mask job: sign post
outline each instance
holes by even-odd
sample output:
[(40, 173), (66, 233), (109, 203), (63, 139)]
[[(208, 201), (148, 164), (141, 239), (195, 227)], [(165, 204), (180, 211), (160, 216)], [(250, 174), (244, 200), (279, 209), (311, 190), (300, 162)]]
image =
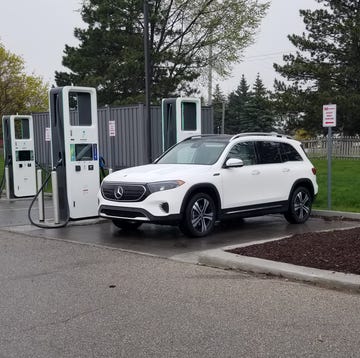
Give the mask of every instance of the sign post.
[(336, 105), (334, 104), (323, 105), (323, 126), (328, 128), (327, 142), (328, 166), (328, 209), (331, 210), (331, 192), (332, 180), (331, 182), (332, 174), (332, 127), (336, 127)]

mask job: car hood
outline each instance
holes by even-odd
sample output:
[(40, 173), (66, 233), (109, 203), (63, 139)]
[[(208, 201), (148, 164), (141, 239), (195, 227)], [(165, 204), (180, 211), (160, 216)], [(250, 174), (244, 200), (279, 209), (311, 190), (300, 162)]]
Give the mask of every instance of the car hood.
[(202, 165), (194, 165), (172, 164), (149, 164), (125, 169), (114, 172), (106, 177), (103, 181), (110, 182), (129, 182), (144, 183), (171, 180), (185, 180), (189, 177), (193, 178), (199, 175), (203, 175), (211, 170), (212, 166)]

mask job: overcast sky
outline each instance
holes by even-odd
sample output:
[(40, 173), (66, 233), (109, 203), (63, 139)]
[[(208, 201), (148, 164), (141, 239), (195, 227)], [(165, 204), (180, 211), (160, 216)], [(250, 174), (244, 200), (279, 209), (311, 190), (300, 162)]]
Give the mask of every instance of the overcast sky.
[[(64, 70), (61, 64), (62, 57), (65, 44), (72, 45), (77, 45), (77, 41), (73, 35), (74, 28), (83, 26), (79, 11), (81, 0), (0, 0), (0, 40), (6, 49), (17, 55), (22, 56), (26, 64), (26, 69), (29, 74), (33, 73), (42, 77), (46, 81), (53, 85), (55, 70)], [(259, 73), (267, 87), (271, 88), (276, 75), (272, 66), (273, 62), (281, 63), (282, 55), (294, 49), (288, 40), (286, 35), (294, 33), (299, 34), (304, 31), (304, 25), (299, 15), (299, 9), (315, 9), (320, 5), (314, 0), (272, 0), (270, 9), (263, 21), (254, 45), (247, 49), (243, 62), (235, 66), (232, 75), (229, 79), (218, 82), (225, 94), (235, 90), (239, 83), (241, 74), (245, 74), (249, 84), (253, 84), (256, 74)]]

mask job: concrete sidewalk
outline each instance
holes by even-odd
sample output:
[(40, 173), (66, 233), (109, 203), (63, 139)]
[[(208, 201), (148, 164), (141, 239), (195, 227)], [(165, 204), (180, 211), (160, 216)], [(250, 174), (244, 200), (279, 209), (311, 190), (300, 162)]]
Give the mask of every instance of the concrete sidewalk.
[[(287, 278), (293, 280), (304, 281), (326, 287), (349, 290), (353, 291), (360, 292), (360, 275), (349, 274), (300, 266), (257, 258), (244, 256), (226, 252), (226, 250), (268, 242), (270, 240), (263, 240), (255, 242), (229, 246), (218, 249), (204, 251), (199, 255), (198, 262), (201, 265), (226, 269), (238, 270), (271, 275)], [(313, 211), (313, 215), (323, 217), (345, 219), (356, 220), (360, 220), (360, 213), (352, 213), (329, 211)], [(279, 240), (284, 238), (278, 238), (274, 240)]]

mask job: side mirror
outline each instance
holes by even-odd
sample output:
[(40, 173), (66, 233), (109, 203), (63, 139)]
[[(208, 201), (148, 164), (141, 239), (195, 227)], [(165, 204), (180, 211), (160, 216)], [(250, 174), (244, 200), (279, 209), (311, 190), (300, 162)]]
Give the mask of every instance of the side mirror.
[(230, 158), (226, 161), (225, 166), (227, 168), (232, 168), (239, 167), (243, 167), (244, 165), (243, 161), (240, 159), (234, 158)]

